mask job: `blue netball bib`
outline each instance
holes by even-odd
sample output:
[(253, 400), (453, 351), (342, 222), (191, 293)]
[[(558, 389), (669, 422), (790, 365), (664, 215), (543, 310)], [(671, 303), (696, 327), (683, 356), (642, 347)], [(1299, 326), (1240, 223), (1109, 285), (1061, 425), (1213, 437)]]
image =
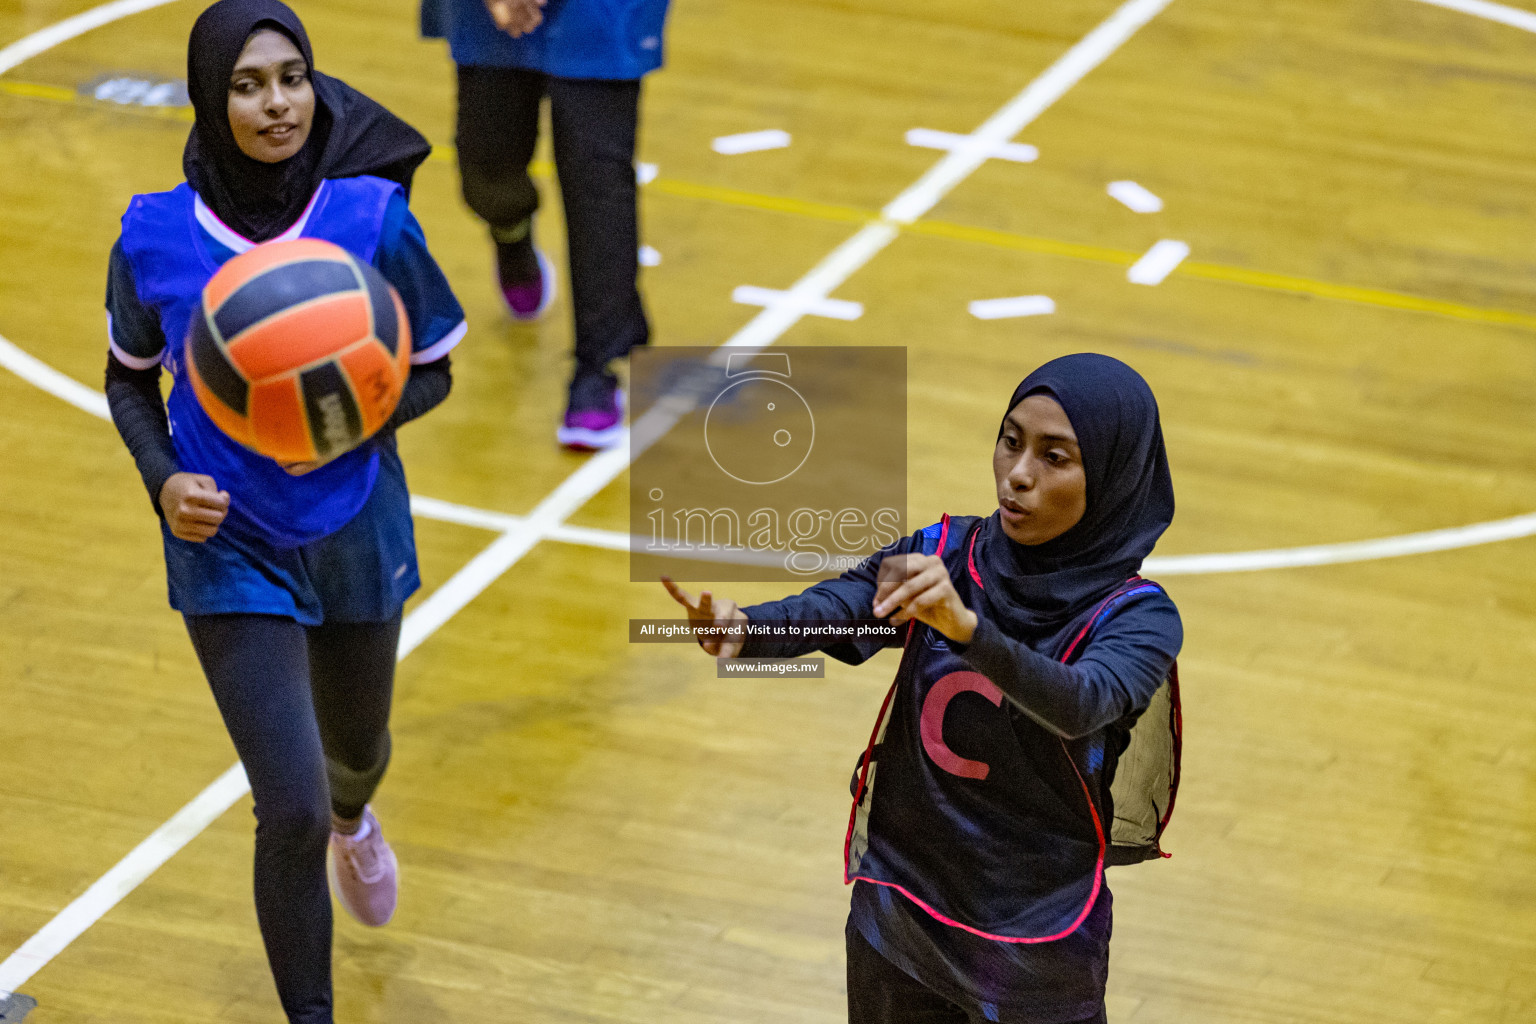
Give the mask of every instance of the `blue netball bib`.
[[(367, 501), (378, 472), (379, 454), (372, 440), (305, 476), (290, 476), (274, 461), (249, 450), (225, 435), (202, 410), (187, 378), (183, 352), (188, 327), (199, 306), (202, 289), (226, 260), (255, 246), (221, 222), (185, 182), (169, 192), (135, 196), (122, 220), (122, 249), (132, 268), (139, 300), (157, 313), (167, 343), (161, 360), (174, 379), (167, 406), (177, 461), (183, 471), (206, 474), (231, 495), (230, 510), (221, 530), (280, 548), (298, 547), (335, 532), (352, 519)], [(379, 178), (361, 177), (324, 181), (298, 222), (275, 241), (307, 236), (331, 242), (373, 264), (388, 202), (400, 186)]]

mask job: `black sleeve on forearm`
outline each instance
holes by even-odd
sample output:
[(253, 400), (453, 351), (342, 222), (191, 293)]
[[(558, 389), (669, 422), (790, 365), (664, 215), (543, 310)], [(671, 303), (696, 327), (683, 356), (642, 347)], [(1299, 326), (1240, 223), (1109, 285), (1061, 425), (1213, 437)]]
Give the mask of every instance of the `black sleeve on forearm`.
[(386, 429), (395, 429), (423, 415), (438, 405), (448, 397), (452, 387), (451, 359), (445, 355), (432, 362), (413, 366), (396, 408), (386, 425)]
[(168, 419), (159, 384), (161, 370), (158, 364), (147, 370), (133, 370), (122, 363), (109, 352), (105, 378), (105, 391), (114, 424), (133, 457), (157, 514), (163, 514), (159, 502), (159, 494), (165, 482), (178, 468), (169, 430)]
[[(920, 541), (904, 538), (889, 551), (880, 552), (837, 578), (820, 582), (802, 593), (777, 601), (767, 602), (742, 609), (752, 623), (779, 624), (812, 620), (878, 621), (873, 612), (879, 566), (885, 554), (908, 554)], [(860, 664), (890, 644), (877, 640), (836, 642), (829, 644), (812, 640), (749, 638), (745, 641), (740, 657), (791, 658), (820, 651), (847, 664)]]
[(1007, 637), (994, 622), (980, 617), (970, 644), (950, 644), (968, 664), (996, 684), (1010, 701), (1038, 724), (1064, 738), (1075, 739), (1092, 733), (1148, 705), (1167, 674), (1182, 644), (1182, 628), (1177, 610), (1167, 595), (1155, 594), (1126, 605), (1098, 627), (1081, 657), (1068, 666)]

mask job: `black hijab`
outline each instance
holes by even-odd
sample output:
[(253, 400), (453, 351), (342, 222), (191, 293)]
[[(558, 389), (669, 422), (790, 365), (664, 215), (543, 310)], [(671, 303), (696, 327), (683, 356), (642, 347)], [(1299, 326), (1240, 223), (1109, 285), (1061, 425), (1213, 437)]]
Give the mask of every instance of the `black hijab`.
[[(191, 32), (188, 50), (188, 89), (196, 118), (182, 158), (186, 179), (210, 208), (230, 227), (254, 241), (264, 241), (281, 233), (298, 219), (322, 180), (371, 174), (399, 182), (409, 192), (412, 175), (431, 150), (426, 140), (409, 125), (345, 83), (315, 71), (309, 39), (297, 15), (280, 0), (220, 0), (201, 13)], [(234, 66), (249, 37), (259, 28), (273, 28), (290, 38), (308, 63), (317, 104), (310, 134), (298, 154), (271, 165), (248, 157), (237, 147), (228, 119), (228, 89)]]
[(996, 513), (983, 522), (975, 542), (975, 565), (983, 580), (983, 601), (1005, 631), (1036, 649), (1059, 649), (1082, 617), (1136, 572), (1174, 517), (1174, 496), (1155, 398), (1145, 380), (1129, 366), (1104, 354), (1080, 353), (1055, 359), (1038, 368), (1020, 383), (1009, 402), (1009, 413), (1029, 394), (1047, 393), (1062, 406), (1078, 438), (1087, 483), (1087, 502), (1083, 519), (1059, 537), (1040, 545), (1024, 546), (1008, 538)]

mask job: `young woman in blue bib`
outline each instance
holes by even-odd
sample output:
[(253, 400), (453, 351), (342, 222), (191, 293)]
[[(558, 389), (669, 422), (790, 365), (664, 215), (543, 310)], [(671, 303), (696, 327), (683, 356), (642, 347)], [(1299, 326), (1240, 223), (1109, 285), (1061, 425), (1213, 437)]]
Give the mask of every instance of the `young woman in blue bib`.
[[(220, 0), (199, 16), (188, 43), (188, 88), (196, 118), (182, 159), (187, 181), (170, 191), (133, 197), (109, 259), (107, 395), (113, 416), (160, 516), (171, 606), (181, 613), (253, 792), (257, 820), (253, 885), (258, 919), (282, 1007), (293, 1024), (332, 1024), (332, 915), (326, 868), (343, 908), (367, 925), (383, 925), (395, 913), (398, 863), (368, 805), (390, 759), (388, 721), (403, 602), (419, 585), (407, 487), (394, 430), (442, 402), (452, 386), (448, 353), (465, 334), (463, 314), (406, 203), (412, 174), (431, 149), (414, 129), (344, 83), (315, 71), (309, 41), (297, 16), (279, 0)], [(411, 375), (389, 424), (364, 444), (325, 463), (279, 465), (225, 437), (200, 408), (187, 378), (182, 346), (205, 284), (224, 262), (262, 242), (299, 237), (329, 240), (375, 266), (399, 293), (408, 314), (413, 346)], [(163, 403), (158, 384), (162, 366), (173, 376), (169, 400)]]
[[(854, 885), (846, 937), (850, 1024), (1103, 1023), (1112, 905), (1104, 874), (1113, 809), (1109, 789), (1130, 728), (1169, 675), (1183, 640), (1178, 610), (1161, 588), (1136, 574), (1172, 518), (1175, 501), (1154, 397), (1142, 377), (1124, 363), (1098, 354), (1078, 354), (1051, 361), (1030, 374), (1012, 394), (992, 453), (998, 508), (988, 517), (946, 518), (874, 556), (857, 569), (784, 600), (744, 608), (665, 583), (696, 623), (881, 620), (907, 625), (898, 675), (857, 772), (845, 853), (845, 879)], [(880, 649), (877, 642), (823, 645), (723, 638), (701, 644), (715, 656), (794, 657), (816, 650), (859, 664)]]

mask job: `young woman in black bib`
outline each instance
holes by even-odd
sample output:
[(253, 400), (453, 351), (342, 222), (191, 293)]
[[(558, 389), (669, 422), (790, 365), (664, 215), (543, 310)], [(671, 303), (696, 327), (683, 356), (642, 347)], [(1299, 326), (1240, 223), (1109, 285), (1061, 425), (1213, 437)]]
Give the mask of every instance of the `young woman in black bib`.
[[(1178, 610), (1160, 587), (1136, 574), (1172, 518), (1175, 502), (1155, 399), (1145, 381), (1127, 365), (1104, 355), (1078, 354), (1051, 361), (1026, 377), (1009, 399), (992, 455), (998, 507), (987, 517), (949, 517), (873, 556), (863, 566), (791, 597), (742, 609), (707, 592), (695, 597), (664, 580), (696, 624), (879, 619), (906, 626), (898, 674), (857, 772), (845, 852), (845, 877), (853, 886), (847, 941), (850, 1024), (1009, 1022), (1015, 1024), (1103, 1022), (1112, 900), (1105, 881), (1115, 768), (1134, 724), (1173, 670), (1183, 637)], [(700, 643), (716, 657), (794, 657), (818, 650), (851, 664), (879, 651), (879, 642), (797, 643), (725, 637)]]

